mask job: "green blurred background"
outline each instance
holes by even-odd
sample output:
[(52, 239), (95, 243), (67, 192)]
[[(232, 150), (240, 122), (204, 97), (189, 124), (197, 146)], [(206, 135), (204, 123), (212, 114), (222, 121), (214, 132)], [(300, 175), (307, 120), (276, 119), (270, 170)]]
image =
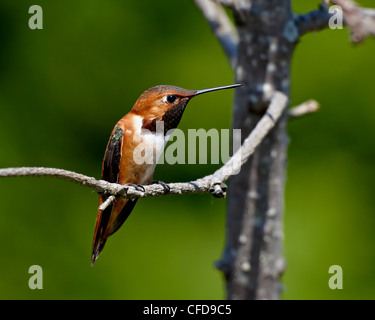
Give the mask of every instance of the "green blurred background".
[[(136, 1), (108, 0), (24, 1), (0, 0), (0, 167), (23, 166), (42, 166), (68, 169), (99, 178), (104, 150), (114, 124), (126, 113), (144, 90), (158, 84), (169, 84), (195, 89), (233, 83), (233, 75), (220, 47), (193, 1)], [(225, 236), (225, 201), (202, 195), (159, 197), (140, 200), (132, 214), (120, 231), (110, 238), (94, 269), (90, 265), (90, 255), (98, 198), (95, 192), (74, 184), (50, 178), (11, 178), (0, 180), (0, 299), (221, 299), (225, 296), (222, 276), (214, 267), (214, 261), (220, 258)], [(283, 279), (285, 299), (375, 299), (375, 196), (375, 153), (374, 62), (375, 42), (370, 38), (360, 47), (349, 44), (347, 30), (325, 31), (303, 37), (295, 52), (292, 70), (292, 106), (314, 97), (322, 106), (320, 113), (289, 123), (290, 139), (284, 222), (285, 226), (284, 254), (288, 265)], [(185, 132), (190, 128), (230, 128), (232, 92), (226, 91), (200, 97), (190, 103), (180, 125)], [(212, 172), (218, 166), (204, 165), (164, 165), (157, 167), (155, 178), (168, 182), (191, 180)], [(28, 9), (33, 3), (42, 6), (44, 14), (44, 30), (28, 29)], [(30, 290), (28, 268), (35, 264), (42, 266), (44, 273), (44, 290)], [(343, 267), (343, 290), (330, 290), (328, 268), (335, 264)], [(304, 12), (316, 8), (318, 0), (297, 0), (292, 3), (296, 12)], [(373, 1), (361, 1), (364, 6), (373, 6)]]

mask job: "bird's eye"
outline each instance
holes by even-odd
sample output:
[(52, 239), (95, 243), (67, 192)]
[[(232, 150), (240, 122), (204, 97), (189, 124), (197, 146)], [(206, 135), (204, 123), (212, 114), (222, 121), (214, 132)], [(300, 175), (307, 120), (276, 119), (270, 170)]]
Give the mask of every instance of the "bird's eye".
[(167, 102), (170, 103), (174, 103), (176, 101), (177, 97), (174, 95), (168, 95), (166, 98)]

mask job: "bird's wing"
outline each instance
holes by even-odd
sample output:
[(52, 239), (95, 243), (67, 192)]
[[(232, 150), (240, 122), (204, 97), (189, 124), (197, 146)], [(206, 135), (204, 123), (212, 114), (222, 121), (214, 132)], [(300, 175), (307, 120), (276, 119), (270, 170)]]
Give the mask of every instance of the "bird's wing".
[[(114, 203), (107, 207), (104, 211), (98, 210), (95, 227), (92, 252), (92, 266), (103, 248), (107, 239), (107, 237), (117, 231), (130, 214), (135, 205), (136, 200), (117, 199)], [(103, 162), (102, 173), (102, 179), (109, 182), (117, 183), (119, 177), (121, 162), (123, 139), (124, 141), (124, 131), (120, 124), (117, 124), (112, 133), (108, 143)], [(100, 195), (99, 206), (108, 198), (108, 195)]]

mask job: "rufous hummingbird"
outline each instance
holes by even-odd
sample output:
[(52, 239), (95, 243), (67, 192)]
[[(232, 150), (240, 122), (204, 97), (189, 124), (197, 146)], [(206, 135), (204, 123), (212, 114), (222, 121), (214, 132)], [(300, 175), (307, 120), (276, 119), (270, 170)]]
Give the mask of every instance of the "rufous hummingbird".
[[(207, 92), (238, 87), (242, 84), (231, 85), (200, 90), (190, 90), (168, 85), (155, 86), (142, 93), (129, 113), (117, 122), (111, 134), (105, 153), (102, 166), (102, 180), (123, 185), (127, 184), (140, 186), (155, 183), (152, 180), (157, 161), (146, 161), (140, 164), (135, 160), (134, 153), (137, 146), (142, 143), (151, 155), (160, 155), (170, 136), (156, 133), (157, 121), (162, 121), (164, 126), (164, 133), (177, 128), (187, 104), (191, 98)], [(113, 203), (103, 210), (98, 209), (93, 240), (92, 255), (92, 266), (102, 251), (108, 237), (117, 231), (129, 216), (137, 201), (128, 199), (117, 198)], [(99, 198), (99, 207), (109, 196), (102, 193)], [(156, 181), (165, 187), (165, 192), (169, 190), (166, 184)]]

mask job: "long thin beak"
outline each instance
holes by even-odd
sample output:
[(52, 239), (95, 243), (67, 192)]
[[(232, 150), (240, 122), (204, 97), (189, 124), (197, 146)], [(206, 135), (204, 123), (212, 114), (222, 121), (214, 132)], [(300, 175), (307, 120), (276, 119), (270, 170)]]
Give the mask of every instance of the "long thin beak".
[(231, 85), (225, 86), (217, 87), (206, 89), (198, 90), (191, 96), (194, 96), (209, 92), (214, 91), (226, 89), (235, 88), (240, 86), (243, 84), (233, 84), (235, 85)]

